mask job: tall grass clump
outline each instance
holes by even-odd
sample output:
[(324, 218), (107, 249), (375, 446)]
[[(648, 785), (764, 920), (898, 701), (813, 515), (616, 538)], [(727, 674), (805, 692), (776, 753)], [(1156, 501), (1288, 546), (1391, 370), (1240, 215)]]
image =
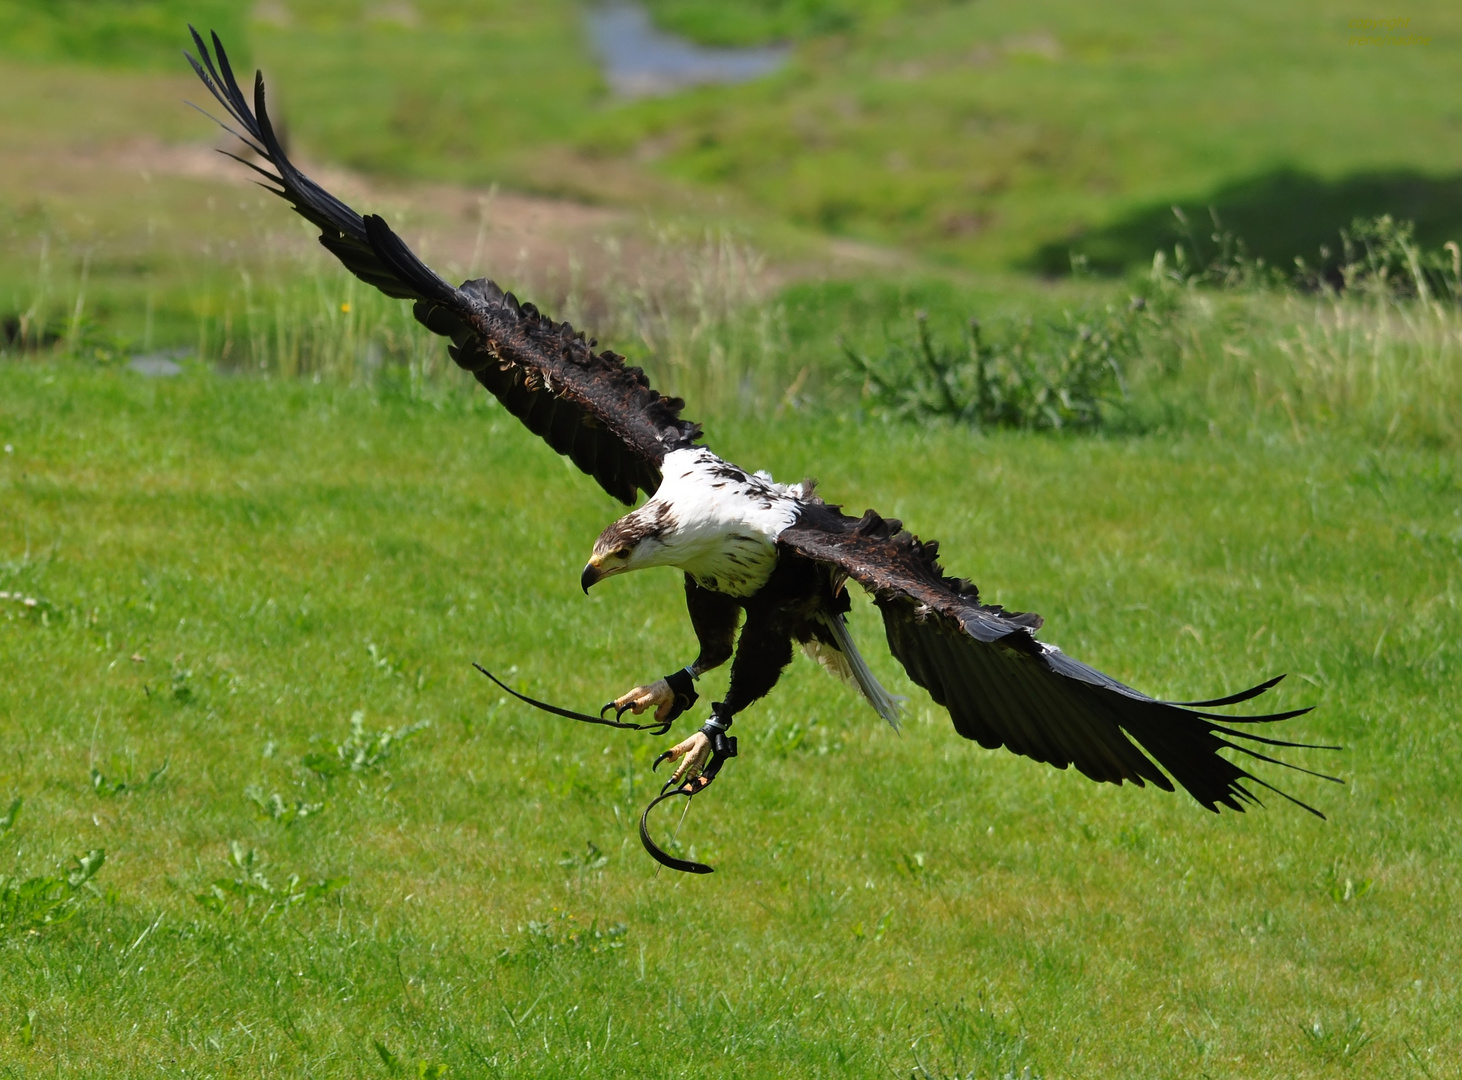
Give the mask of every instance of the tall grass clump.
[[(286, 234), (260, 233), (245, 254), (227, 244), (211, 250), (197, 277), (181, 287), (148, 289), (145, 315), (119, 330), (115, 296), (99, 306), (89, 282), (87, 253), (62, 235), (37, 237), (38, 261), (16, 312), (0, 322), (0, 356), (27, 354), (120, 364), (140, 355), (190, 356), (222, 370), (271, 377), (368, 384), (381, 377), (404, 377), (415, 390), (471, 385), (449, 358), (445, 343), (415, 321), (410, 304), (385, 296)], [(606, 240), (609, 257), (591, 279), (574, 259), (567, 280), (523, 266), (487, 268), (488, 274), (556, 319), (565, 319), (644, 368), (659, 389), (692, 399), (700, 410), (743, 415), (796, 393), (813, 374), (791, 357), (783, 309), (763, 255), (731, 231), (711, 228), (695, 233), (668, 225), (654, 229), (649, 244), (629, 251), (615, 239)], [(483, 268), (441, 267), (443, 275), (453, 281), (484, 274)], [(169, 312), (154, 320), (153, 307)]]
[[(124, 298), (95, 295), (86, 252), (58, 261), (47, 236), (41, 238), (39, 264), (21, 309), (0, 319), (0, 357), (48, 356), (119, 365), (139, 357), (195, 358), (226, 371), (318, 380), (368, 381), (385, 366), (400, 366), (416, 384), (439, 380), (451, 363), (437, 339), (414, 321), (409, 305), (384, 297), (339, 267), (313, 268), (300, 259), (271, 259), (262, 264), (222, 260), (180, 293), (159, 298), (149, 291), (142, 326), (120, 327), (111, 310)], [(166, 319), (154, 320), (155, 305), (169, 308)]]
[(1158, 336), (1148, 341), (1148, 390), (1217, 423), (1248, 419), (1286, 424), (1301, 438), (1311, 430), (1342, 430), (1375, 440), (1454, 446), (1462, 443), (1462, 260), (1455, 242), (1431, 252), (1417, 246), (1411, 226), (1388, 217), (1357, 221), (1342, 233), (1338, 260), (1322, 249), (1320, 270), (1297, 258), (1293, 271), (1283, 272), (1246, 256), (1241, 243), (1216, 230), (1217, 252), (1200, 264), (1190, 243), (1155, 255), (1145, 286), (1156, 307), (1169, 312)]
[[(798, 376), (786, 366), (785, 332), (762, 254), (728, 231), (709, 229), (693, 237), (672, 226), (655, 230), (651, 247), (632, 262), (611, 240), (608, 269), (586, 282), (579, 262), (573, 264), (566, 284), (521, 268), (495, 279), (527, 300), (533, 298), (552, 318), (568, 320), (643, 368), (660, 389), (690, 398), (703, 408), (742, 413), (779, 398)], [(405, 370), (415, 386), (458, 379), (444, 342), (416, 323), (410, 305), (384, 296), (341, 269), (309, 272), (301, 266), (275, 264), (256, 272), (240, 269), (238, 288), (216, 300), (199, 319), (199, 351), (223, 364), (288, 377), (368, 381), (387, 368)], [(451, 279), (482, 271), (442, 270)]]
[(643, 366), (657, 387), (694, 401), (698, 408), (741, 414), (778, 403), (804, 386), (811, 372), (793, 366), (782, 304), (778, 302), (764, 255), (729, 229), (708, 228), (693, 234), (673, 225), (655, 228), (650, 250), (632, 263), (612, 244), (613, 266), (600, 281), (577, 287), (564, 298), (562, 315)]
[(333, 269), (311, 273), (256, 274), (240, 269), (237, 291), (214, 312), (202, 311), (198, 319), (199, 352), (226, 367), (258, 371), (285, 378), (306, 377), (318, 380), (369, 381), (388, 364), (406, 371), (415, 385), (441, 379), (452, 365), (441, 342), (413, 319), (410, 305), (382, 295), (347, 272)]

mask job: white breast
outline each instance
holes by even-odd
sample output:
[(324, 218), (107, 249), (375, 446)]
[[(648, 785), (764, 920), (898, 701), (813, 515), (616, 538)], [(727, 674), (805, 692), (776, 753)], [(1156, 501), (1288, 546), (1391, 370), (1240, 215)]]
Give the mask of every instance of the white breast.
[(673, 451), (662, 464), (662, 483), (651, 502), (665, 505), (672, 524), (664, 535), (666, 561), (683, 569), (704, 587), (734, 596), (748, 596), (764, 585), (776, 563), (775, 538), (798, 518), (806, 494), (803, 485), (779, 485), (764, 473), (750, 474), (702, 448)]

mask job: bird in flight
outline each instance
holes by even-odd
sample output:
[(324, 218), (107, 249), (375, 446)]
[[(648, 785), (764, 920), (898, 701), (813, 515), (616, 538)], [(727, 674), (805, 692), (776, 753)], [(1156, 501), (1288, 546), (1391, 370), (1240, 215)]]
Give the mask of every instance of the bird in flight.
[(1309, 712), (1309, 708), (1262, 715), (1228, 715), (1210, 710), (1251, 700), (1273, 687), (1280, 678), (1211, 701), (1177, 702), (1152, 699), (1037, 639), (1041, 617), (982, 603), (973, 583), (943, 573), (937, 547), (871, 510), (856, 518), (820, 498), (810, 481), (786, 485), (726, 461), (701, 444), (701, 426), (682, 417), (683, 400), (658, 394), (638, 367), (482, 278), (453, 287), (421, 262), (380, 216), (361, 216), (310, 180), (290, 162), (269, 120), (262, 74), (255, 77), (252, 107), (239, 86), (219, 38), (212, 35), (213, 54), (194, 29), (199, 57), (187, 57), (207, 88), (239, 127), (229, 127), (268, 167), (239, 158), (320, 231), (320, 241), (350, 272), (391, 297), (414, 301), (414, 315), (427, 329), (450, 339), (449, 354), (528, 428), (627, 506), (648, 500), (606, 528), (594, 543), (580, 581), (584, 591), (611, 576), (649, 567), (673, 567), (683, 572), (688, 614), (699, 646), (697, 656), (671, 675), (638, 685), (609, 704), (618, 717), (652, 711), (660, 732), (696, 700), (693, 681), (730, 660), (729, 687), (702, 727), (661, 756), (679, 762), (672, 779), (686, 795), (700, 789), (736, 749), (728, 730), (739, 715), (774, 688), (798, 644), (855, 685), (875, 710), (897, 730), (901, 703), (874, 678), (848, 631), (849, 581), (868, 592), (883, 618), (889, 648), (912, 680), (948, 711), (957, 733), (989, 749), (1001, 748), (1105, 783), (1181, 787), (1209, 811), (1260, 802), (1246, 784), (1257, 784), (1323, 816), (1219, 753), (1224, 749), (1321, 777), (1254, 747), (1321, 747), (1271, 738), (1234, 725), (1272, 724)]

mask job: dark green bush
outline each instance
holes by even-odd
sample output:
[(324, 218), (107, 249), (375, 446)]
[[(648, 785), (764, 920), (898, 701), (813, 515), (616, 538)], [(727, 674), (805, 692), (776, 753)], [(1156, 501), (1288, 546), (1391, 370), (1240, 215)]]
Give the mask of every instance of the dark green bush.
[(882, 357), (873, 358), (844, 345), (845, 355), (862, 380), (863, 396), (876, 412), (902, 418), (943, 417), (979, 426), (1042, 429), (1093, 429), (1103, 422), (1103, 405), (1123, 395), (1123, 364), (1138, 353), (1138, 325), (1150, 317), (1145, 299), (1135, 297), (1128, 305), (1067, 314), (1062, 322), (1039, 324), (1029, 318), (988, 338), (978, 320), (969, 321), (963, 342), (953, 347), (936, 339), (923, 312), (916, 313), (914, 339), (890, 342)]

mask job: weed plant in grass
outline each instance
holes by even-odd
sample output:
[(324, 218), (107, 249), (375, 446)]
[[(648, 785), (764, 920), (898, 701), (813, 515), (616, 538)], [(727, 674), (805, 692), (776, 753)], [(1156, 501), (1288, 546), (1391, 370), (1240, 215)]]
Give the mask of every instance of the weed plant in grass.
[[(480, 659), (538, 697), (589, 706), (674, 663), (694, 646), (674, 573), (636, 575), (587, 600), (576, 584), (586, 549), (619, 507), (478, 394), (412, 395), (404, 385), (222, 378), (196, 367), (169, 381), (68, 361), (0, 363), (0, 590), (23, 600), (0, 605), (0, 797), (26, 801), (0, 845), (7, 875), (54, 875), (66, 854), (105, 848), (104, 890), (66, 922), (0, 945), (0, 1063), (20, 1074), (151, 1076), (159, 1063), (212, 1075), (360, 1076), (387, 1066), (460, 1075), (988, 1076), (1279, 1077), (1447, 1075), (1462, 1057), (1453, 1019), (1462, 1005), (1457, 921), (1459, 753), (1453, 715), (1462, 631), (1462, 500), (1456, 454), (1317, 430), (1298, 443), (1286, 424), (1152, 436), (1071, 438), (811, 417), (709, 422), (713, 446), (782, 477), (819, 473), (829, 497), (877, 507), (942, 540), (949, 570), (974, 576), (990, 600), (1044, 613), (1046, 638), (1143, 689), (1187, 700), (1287, 670), (1277, 706), (1317, 704), (1295, 733), (1343, 745), (1344, 789), (1293, 774), (1274, 778), (1331, 815), (1327, 824), (1283, 805), (1217, 818), (1171, 794), (1105, 786), (964, 742), (885, 654), (872, 605), (856, 603), (853, 625), (880, 679), (914, 698), (899, 738), (845, 687), (799, 659), (774, 697), (746, 716), (741, 755), (687, 821), (680, 842), (719, 868), (709, 879), (655, 876), (633, 833), (663, 740), (588, 731), (509, 703), (468, 666)], [(431, 721), (371, 767), (322, 778), (306, 759), (342, 746), (359, 711), (362, 737)], [(167, 761), (159, 782), (99, 792), (89, 770), (139, 780)]]
[(993, 341), (987, 340), (977, 319), (969, 320), (963, 345), (952, 349), (933, 338), (925, 311), (915, 312), (915, 341), (892, 343), (883, 357), (875, 360), (845, 345), (847, 360), (862, 380), (862, 397), (878, 413), (902, 419), (942, 417), (980, 427), (991, 426), (1037, 429), (1091, 429), (1102, 424), (1104, 408), (1122, 387), (1123, 367), (1139, 355), (1138, 322), (1145, 306), (1139, 297), (1123, 308), (1110, 307), (1103, 313), (1066, 314), (1065, 324), (1037, 326), (1028, 318), (1013, 332)]
[[(23, 878), (0, 875), (0, 942), (18, 936), (38, 934), (72, 918), (95, 890), (90, 884), (105, 860), (105, 852), (98, 849), (77, 857), (65, 872), (48, 875), (36, 875)], [(0, 838), (15, 826), (25, 800), (18, 796), (12, 799), (5, 813), (0, 816)]]

